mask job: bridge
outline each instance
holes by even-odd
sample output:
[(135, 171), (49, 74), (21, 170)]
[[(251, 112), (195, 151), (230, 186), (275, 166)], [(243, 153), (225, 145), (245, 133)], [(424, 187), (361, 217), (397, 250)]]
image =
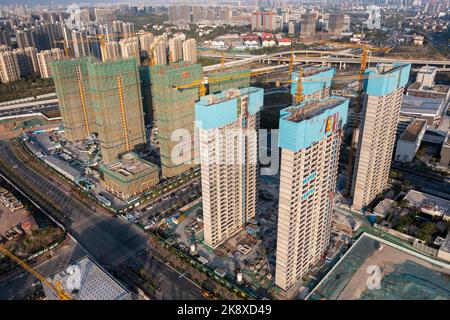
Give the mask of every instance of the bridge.
[[(293, 62), (300, 63), (311, 63), (332, 64), (336, 64), (342, 67), (352, 64), (360, 64), (361, 59), (361, 55), (349, 52), (348, 50), (338, 51), (303, 50), (294, 51), (295, 58)], [(229, 68), (241, 66), (255, 62), (266, 63), (276, 62), (280, 63), (285, 62), (289, 62), (291, 51), (285, 51), (268, 54), (256, 55), (247, 55), (243, 54), (233, 55), (225, 55), (225, 59), (237, 59), (237, 60), (225, 62), (223, 68)], [(416, 67), (427, 66), (437, 66), (439, 71), (450, 71), (450, 60), (437, 60), (415, 59), (394, 58), (373, 56), (369, 56), (368, 61), (369, 65), (379, 63), (393, 63), (395, 62), (408, 63)], [(222, 64), (215, 64), (202, 68), (205, 72), (217, 70), (221, 68)], [(203, 56), (220, 58), (222, 55), (211, 53), (199, 54)]]

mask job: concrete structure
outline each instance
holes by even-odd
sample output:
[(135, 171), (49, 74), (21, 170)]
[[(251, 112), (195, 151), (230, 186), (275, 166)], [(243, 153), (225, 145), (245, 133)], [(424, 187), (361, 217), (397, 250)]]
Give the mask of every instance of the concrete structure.
[(428, 98), (438, 98), (449, 102), (450, 96), (450, 86), (444, 85), (438, 85), (434, 84), (431, 86), (427, 86), (422, 83), (416, 82), (408, 87), (407, 91), (407, 95), (412, 96)]
[[(194, 86), (178, 90), (177, 86), (188, 85), (201, 79), (202, 75), (202, 67), (198, 64), (192, 64), (188, 62), (178, 62), (168, 66), (157, 65), (150, 68), (151, 89), (154, 117), (158, 130), (158, 135), (157, 139), (159, 144), (162, 169), (162, 175), (166, 177), (170, 177), (178, 175), (193, 167), (195, 165), (194, 161), (197, 156), (194, 137), (195, 103), (198, 98), (198, 87)], [(172, 153), (180, 151), (184, 149), (186, 157), (184, 161), (174, 163), (172, 159)], [(177, 135), (177, 131), (181, 134), (186, 134), (187, 141), (183, 140), (180, 142), (176, 140), (182, 137), (175, 136), (173, 141), (173, 134)], [(190, 156), (186, 155), (190, 152)]]
[(54, 61), (58, 61), (64, 59), (64, 54), (62, 50), (58, 48), (53, 48), (55, 49), (41, 51), (37, 54), (37, 58), (39, 67), (39, 71), (42, 78), (51, 78), (52, 76), (51, 62)]
[(330, 34), (337, 35), (341, 35), (341, 34), (344, 30), (344, 21), (345, 15), (342, 13), (331, 13), (329, 14), (328, 27), (328, 31)]
[(420, 97), (411, 95), (406, 95), (403, 99), (401, 107), (400, 112), (401, 117), (412, 119), (422, 119), (426, 120), (429, 127), (436, 128), (438, 127), (445, 112), (447, 108), (448, 104), (446, 101), (441, 98)]
[(413, 160), (418, 149), (419, 148), (427, 127), (426, 120), (422, 120), (416, 119), (408, 126), (401, 136), (397, 144), (395, 155), (395, 160), (401, 162), (410, 162)]
[(450, 131), (448, 132), (440, 152), (440, 164), (444, 165), (445, 166), (450, 166)]
[[(302, 84), (303, 92), (302, 90), (303, 101), (312, 100), (320, 100), (326, 98), (330, 96), (332, 79), (335, 75), (335, 67), (310, 67), (308, 68), (304, 68), (303, 73)], [(297, 92), (297, 85), (299, 72), (295, 70), (292, 75), (291, 93), (293, 97), (293, 103), (295, 103), (295, 96)]]
[(120, 154), (127, 153), (136, 149), (144, 147), (146, 141), (143, 110), (139, 77), (137, 66), (135, 59), (101, 62), (88, 63), (89, 87), (89, 92), (91, 96), (92, 107), (95, 113), (96, 125), (103, 160), (106, 162), (114, 161)]
[(159, 183), (159, 174), (157, 166), (139, 158), (135, 153), (129, 153), (124, 155), (118, 160), (106, 165), (102, 165), (100, 169), (104, 176), (104, 180), (107, 187), (113, 194), (117, 195), (121, 198), (126, 200), (145, 191)]
[(423, 66), (417, 73), (416, 78), (416, 82), (421, 84), (427, 87), (429, 87), (433, 86), (437, 71), (437, 67), (431, 66)]
[(362, 118), (357, 139), (357, 152), (355, 157), (353, 180), (351, 193), (353, 198), (353, 206), (354, 210), (360, 210), (367, 205), (380, 193), (384, 190), (387, 184), (395, 141), (396, 131), (403, 95), (403, 89), (408, 81), (411, 65), (402, 64), (382, 65), (366, 70), (365, 91), (364, 102), (362, 112)]
[[(109, 273), (86, 256), (72, 264), (71, 266), (64, 270), (62, 270), (51, 276), (46, 280), (55, 283), (57, 280), (61, 285), (63, 290), (67, 292), (76, 300), (131, 300), (131, 293), (122, 285), (112, 277)], [(54, 292), (44, 284), (43, 286), (46, 297), (50, 300), (59, 300)]]
[(51, 67), (53, 71), (53, 75), (56, 92), (58, 97), (59, 107), (65, 128), (64, 133), (66, 139), (73, 141), (84, 140), (95, 131), (95, 116), (90, 97), (89, 88), (88, 64), (94, 61), (89, 58), (56, 61), (52, 62)]
[(194, 39), (189, 39), (183, 42), (183, 59), (184, 61), (188, 61), (192, 63), (197, 63), (197, 47), (196, 40)]
[(264, 90), (260, 88), (249, 87), (240, 89), (230, 89), (217, 94), (202, 97), (195, 107), (196, 123), (199, 129), (200, 158), (201, 168), (204, 231), (204, 242), (214, 249), (236, 233), (251, 219), (255, 217), (258, 193), (257, 189), (258, 167), (258, 144), (259, 112), (263, 108)]
[(65, 177), (70, 180), (74, 182), (78, 182), (78, 181), (81, 176), (81, 171), (76, 169), (65, 162), (56, 157), (55, 157), (51, 155), (48, 156), (44, 156), (42, 159), (46, 164)]
[(437, 197), (424, 193), (415, 190), (411, 190), (405, 195), (404, 199), (408, 201), (408, 206), (418, 208), (422, 212), (429, 215), (441, 218), (446, 221), (450, 221), (450, 201)]
[(313, 12), (309, 13), (305, 13), (301, 15), (301, 36), (306, 37), (311, 37), (315, 35), (316, 24), (317, 22), (318, 17), (318, 13), (316, 12)]
[(394, 208), (395, 202), (396, 201), (386, 198), (381, 201), (378, 204), (374, 209), (373, 212), (374, 215), (384, 218), (389, 214), (394, 212), (395, 210), (395, 206)]
[(20, 78), (20, 71), (19, 66), (12, 51), (7, 50), (9, 51), (6, 51), (0, 52), (0, 80), (2, 83), (6, 83), (19, 80)]
[(277, 237), (275, 284), (283, 290), (288, 292), (294, 286), (323, 255), (329, 243), (333, 210), (332, 204), (336, 183), (339, 153), (343, 133), (342, 129), (346, 122), (349, 103), (348, 99), (333, 96), (319, 101), (312, 100), (304, 102), (298, 106), (283, 109), (280, 113), (280, 122), (279, 145), (281, 149), (281, 162), (279, 204)]

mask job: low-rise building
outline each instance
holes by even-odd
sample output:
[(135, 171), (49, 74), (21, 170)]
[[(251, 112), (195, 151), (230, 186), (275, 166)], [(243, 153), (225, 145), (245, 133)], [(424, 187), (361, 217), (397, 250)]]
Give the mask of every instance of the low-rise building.
[(124, 155), (117, 161), (104, 165), (102, 165), (100, 169), (104, 176), (104, 180), (107, 187), (111, 192), (123, 199), (127, 199), (143, 192), (158, 184), (159, 180), (159, 174), (158, 167), (151, 163), (141, 159), (134, 153), (129, 153)]
[(440, 217), (447, 221), (450, 221), (450, 201), (424, 193), (415, 190), (411, 190), (405, 195), (404, 199), (408, 201), (408, 206), (418, 208), (422, 213), (427, 214), (433, 216)]
[[(109, 273), (86, 256), (83, 258), (73, 263), (67, 268), (58, 272), (46, 280), (52, 283), (59, 282), (63, 290), (76, 300), (131, 300), (131, 294), (129, 290), (112, 277)], [(58, 296), (47, 286), (43, 283), (44, 292), (48, 300), (58, 300)]]
[(427, 125), (434, 128), (438, 127), (440, 123), (444, 113), (447, 107), (447, 101), (440, 97), (426, 97), (411, 95), (406, 95), (403, 99), (400, 111), (400, 116), (411, 119), (423, 119), (427, 120)]
[(397, 144), (395, 156), (395, 161), (406, 162), (410, 162), (413, 160), (418, 149), (419, 148), (427, 127), (427, 121), (420, 119), (415, 119), (406, 129), (401, 136)]

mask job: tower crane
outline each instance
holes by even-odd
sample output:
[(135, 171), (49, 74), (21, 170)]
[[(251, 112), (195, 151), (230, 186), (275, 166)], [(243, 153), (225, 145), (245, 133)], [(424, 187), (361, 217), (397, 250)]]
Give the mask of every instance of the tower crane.
[(59, 282), (53, 283), (49, 281), (39, 273), (36, 271), (25, 262), (16, 256), (5, 247), (2, 245), (0, 245), (0, 252), (14, 261), (40, 281), (54, 292), (60, 300), (72, 300), (72, 297), (66, 292), (64, 290)]

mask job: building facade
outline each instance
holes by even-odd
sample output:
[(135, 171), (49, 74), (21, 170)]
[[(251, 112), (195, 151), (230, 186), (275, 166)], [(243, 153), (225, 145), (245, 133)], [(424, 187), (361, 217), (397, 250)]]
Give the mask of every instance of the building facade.
[[(330, 96), (332, 80), (336, 72), (334, 67), (311, 67), (303, 69), (303, 76), (301, 80), (302, 84), (302, 101), (313, 100), (320, 100), (326, 98)], [(297, 93), (297, 89), (299, 73), (300, 72), (296, 71), (292, 73), (291, 93), (293, 98), (293, 104), (295, 104), (295, 97)]]
[[(173, 64), (171, 66), (159, 65), (151, 67), (150, 72), (150, 77), (153, 111), (154, 117), (158, 131), (158, 140), (160, 152), (162, 171), (162, 175), (166, 177), (170, 177), (178, 175), (186, 171), (195, 166), (195, 159), (198, 158), (194, 131), (195, 111), (195, 104), (199, 96), (198, 87), (190, 85), (194, 82), (199, 82), (202, 76), (202, 68), (200, 64), (193, 64), (181, 61)], [(190, 152), (191, 156), (186, 156), (186, 160), (173, 162), (172, 153), (181, 149)], [(173, 137), (177, 132), (190, 134), (189, 140), (176, 141), (177, 139)], [(185, 88), (177, 88), (177, 87), (189, 85)]]
[(188, 61), (192, 63), (197, 63), (197, 47), (196, 40), (194, 39), (189, 39), (183, 42), (183, 59), (184, 61)]
[(280, 187), (277, 238), (275, 284), (284, 291), (289, 291), (301, 278), (324, 254), (329, 243), (333, 210), (332, 204), (336, 183), (339, 153), (343, 132), (343, 127), (346, 123), (349, 100), (344, 98), (332, 96), (322, 100), (313, 100), (307, 101), (297, 106), (284, 109), (280, 112), (279, 146), (281, 150)]
[(355, 158), (353, 180), (351, 193), (353, 198), (353, 209), (361, 210), (373, 201), (378, 194), (383, 192), (388, 182), (390, 168), (394, 147), (398, 120), (403, 97), (403, 90), (408, 81), (411, 65), (403, 64), (395, 64), (389, 65), (381, 64), (374, 68), (368, 69), (366, 73), (364, 105), (362, 111), (362, 119), (359, 129), (357, 151)]
[(259, 111), (262, 110), (264, 90), (260, 88), (249, 87), (240, 89), (230, 89), (217, 94), (202, 97), (195, 107), (196, 123), (199, 129), (200, 160), (201, 166), (203, 210), (204, 234), (204, 242), (213, 249), (217, 247), (240, 230), (255, 216), (258, 194), (257, 190), (258, 168), (258, 145)]

